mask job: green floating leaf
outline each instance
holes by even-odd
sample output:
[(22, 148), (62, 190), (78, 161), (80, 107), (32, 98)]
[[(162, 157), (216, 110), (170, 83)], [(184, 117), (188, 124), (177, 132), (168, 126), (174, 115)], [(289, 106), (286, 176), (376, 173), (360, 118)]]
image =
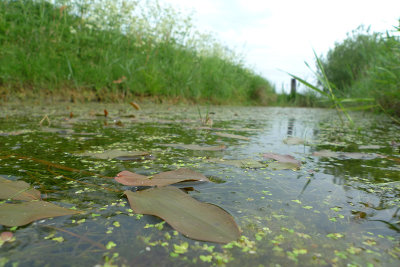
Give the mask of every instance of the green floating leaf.
[(165, 144), (162, 146), (173, 147), (179, 149), (197, 150), (200, 151), (221, 151), (226, 149), (226, 146), (224, 145), (212, 146), (202, 146), (194, 144)]
[(299, 165), (295, 163), (289, 162), (272, 162), (267, 164), (270, 169), (277, 170), (281, 170), (290, 169), (294, 170), (299, 168)]
[(215, 158), (211, 158), (206, 160), (208, 162), (214, 163), (221, 164), (229, 165), (242, 168), (262, 168), (267, 166), (255, 160), (251, 159), (247, 159), (231, 160), (219, 159)]
[(173, 187), (157, 187), (149, 189), (135, 192), (129, 191), (124, 192), (128, 198), (130, 204), (135, 213), (153, 215), (161, 218), (171, 225), (174, 229), (180, 232), (190, 238), (198, 240), (220, 243), (228, 243), (238, 239), (241, 233), (232, 216), (224, 210), (216, 205), (200, 202), (194, 199), (177, 188)]
[(283, 143), (290, 145), (300, 145), (305, 143), (304, 139), (296, 137), (289, 137), (285, 139), (284, 138)]
[(251, 139), (249, 138), (244, 136), (232, 134), (220, 132), (215, 132), (215, 135), (222, 137), (237, 139), (241, 140), (245, 140), (247, 141)]
[(41, 194), (38, 190), (31, 188), (31, 186), (27, 183), (23, 181), (11, 181), (4, 178), (0, 176), (0, 199), (4, 199), (23, 200), (27, 201), (34, 200), (39, 200), (41, 196)]
[(127, 171), (123, 171), (117, 174), (115, 178), (116, 181), (124, 185), (133, 186), (165, 186), (171, 184), (178, 183), (184, 181), (205, 181), (209, 182), (208, 178), (202, 174), (185, 168), (181, 168), (173, 171), (169, 171), (160, 173), (153, 176), (146, 176), (134, 173)]
[(78, 155), (83, 156), (88, 156), (100, 159), (112, 159), (127, 160), (125, 161), (132, 160), (136, 160), (144, 156), (149, 156), (150, 154), (149, 152), (141, 151), (130, 151), (112, 150), (108, 150), (101, 153), (83, 153)]
[(64, 208), (48, 202), (42, 201), (31, 201), (17, 204), (9, 204), (7, 203), (0, 205), (0, 224), (7, 226), (21, 226), (33, 222), (33, 221), (45, 218), (76, 214), (80, 212)]

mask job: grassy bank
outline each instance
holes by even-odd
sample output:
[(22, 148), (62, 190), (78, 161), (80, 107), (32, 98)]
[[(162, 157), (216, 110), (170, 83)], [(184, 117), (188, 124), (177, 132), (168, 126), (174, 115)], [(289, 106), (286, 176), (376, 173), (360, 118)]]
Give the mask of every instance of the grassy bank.
[(169, 7), (163, 8), (155, 1), (150, 2), (145, 6), (141, 6), (139, 2), (117, 0), (93, 1), (66, 1), (56, 0), (51, 2), (36, 0), (0, 0), (0, 86), (3, 100), (18, 95), (22, 97), (31, 94), (58, 94), (73, 98), (83, 98), (87, 100), (109, 100), (106, 98), (143, 97), (174, 98), (184, 98), (194, 102), (203, 101), (214, 103), (250, 103), (267, 104), (274, 101), (276, 97), (273, 86), (266, 80), (245, 67), (240, 56), (216, 42), (212, 36), (198, 33), (188, 18)]
[[(372, 33), (359, 27), (341, 43), (336, 43), (334, 48), (329, 51), (326, 56), (321, 58), (322, 65), (327, 78), (331, 84), (334, 95), (339, 98), (372, 98), (379, 109), (383, 108), (388, 113), (392, 115), (400, 116), (400, 38), (395, 35), (393, 31), (385, 34), (377, 33)], [(322, 75), (320, 68), (319, 75)], [(396, 29), (400, 32), (400, 27)]]

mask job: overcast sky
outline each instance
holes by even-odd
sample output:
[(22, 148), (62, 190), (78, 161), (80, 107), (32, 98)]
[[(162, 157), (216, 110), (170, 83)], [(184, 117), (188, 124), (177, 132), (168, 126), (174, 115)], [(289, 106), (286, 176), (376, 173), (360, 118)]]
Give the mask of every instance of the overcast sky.
[(279, 0), (275, 1), (261, 0), (160, 0), (161, 3), (166, 2), (188, 14), (194, 11), (194, 24), (201, 31), (213, 32), (221, 42), (239, 52), (244, 52), (246, 65), (275, 84), (279, 92), (283, 86), (289, 91), (290, 77), (280, 70), (289, 72), (313, 81), (312, 75), (304, 63), (305, 61), (314, 66), (313, 48), (318, 55), (325, 54), (329, 49), (334, 47), (334, 43), (345, 39), (347, 33), (355, 29), (360, 25), (371, 26), (371, 30), (383, 32), (392, 30), (399, 25), (400, 11), (400, 0), (338, 0), (334, 1), (314, 0)]

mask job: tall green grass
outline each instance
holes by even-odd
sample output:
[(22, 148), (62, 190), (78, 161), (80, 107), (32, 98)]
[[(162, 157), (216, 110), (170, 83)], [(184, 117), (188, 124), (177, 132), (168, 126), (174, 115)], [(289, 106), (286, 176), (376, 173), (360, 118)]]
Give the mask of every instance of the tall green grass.
[[(328, 52), (327, 56), (321, 59), (321, 63), (325, 71), (327, 79), (335, 85), (332, 89), (334, 94), (341, 98), (373, 98), (376, 104), (375, 109), (383, 110), (387, 113), (393, 115), (400, 116), (400, 38), (393, 32), (387, 32), (386, 34), (374, 33), (370, 33), (362, 28), (361, 27), (341, 43), (336, 43), (335, 47)], [(326, 86), (322, 84), (326, 92), (328, 90)], [(396, 31), (400, 31), (398, 27)], [(320, 67), (319, 74), (321, 75)]]
[(103, 92), (114, 92), (122, 95), (155, 96), (171, 98), (178, 97), (185, 98), (195, 101), (209, 101), (215, 103), (252, 103), (269, 104), (275, 97), (274, 88), (268, 81), (247, 68), (242, 62), (242, 57), (220, 44), (210, 35), (199, 33), (189, 19), (170, 7), (163, 7), (156, 1), (146, 1), (146, 5), (139, 1), (107, 0), (83, 0), (79, 1), (65, 0), (44, 1), (40, 0), (0, 0), (0, 87), (11, 89), (62, 91), (70, 89), (77, 91), (86, 90), (97, 92), (98, 97)]

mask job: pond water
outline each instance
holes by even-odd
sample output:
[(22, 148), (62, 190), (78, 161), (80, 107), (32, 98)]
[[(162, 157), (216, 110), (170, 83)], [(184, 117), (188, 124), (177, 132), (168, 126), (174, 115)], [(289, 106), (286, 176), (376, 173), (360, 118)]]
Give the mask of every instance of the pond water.
[[(366, 113), (352, 114), (357, 126), (350, 128), (341, 124), (335, 111), (319, 109), (248, 107), (197, 107), (158, 105), (145, 105), (138, 111), (128, 104), (46, 105), (0, 105), (0, 176), (12, 181), (23, 180), (41, 192), (42, 199), (60, 206), (80, 210), (80, 214), (43, 219), (18, 227), (0, 226), (0, 232), (13, 232), (12, 242), (0, 242), (0, 266), (146, 266), (204, 266), (217, 265), (242, 266), (400, 266), (400, 214), (400, 128), (384, 117)], [(217, 205), (232, 215), (243, 234), (236, 242), (220, 244), (189, 239), (155, 216), (133, 214), (123, 191), (143, 189), (117, 183), (113, 178), (123, 170), (149, 175), (185, 167), (203, 174), (212, 182), (190, 182), (185, 184), (191, 197), (199, 201)], [(91, 154), (110, 150), (145, 151), (152, 155), (132, 158), (97, 158)], [(263, 157), (267, 153), (290, 155), (302, 163), (299, 168), (280, 169), (274, 160)], [(181, 145), (226, 146), (225, 150), (215, 151), (195, 150)], [(238, 136), (224, 136), (219, 133), (233, 134)]]

